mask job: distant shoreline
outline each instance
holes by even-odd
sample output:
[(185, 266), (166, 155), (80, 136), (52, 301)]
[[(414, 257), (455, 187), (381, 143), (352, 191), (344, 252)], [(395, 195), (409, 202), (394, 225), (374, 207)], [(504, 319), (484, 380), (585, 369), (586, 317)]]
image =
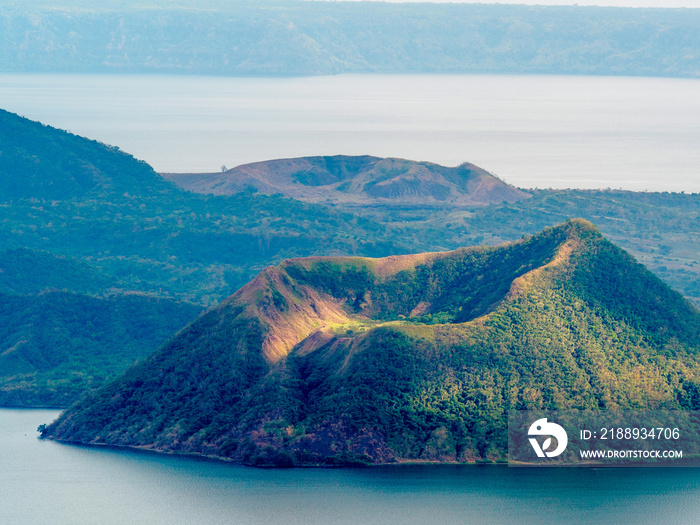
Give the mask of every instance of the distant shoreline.
[(276, 77), (332, 75), (342, 73), (471, 73), (623, 75), (700, 78), (700, 8), (636, 8), (581, 6), (530, 6), (526, 5), (271, 1), (208, 6), (184, 2), (179, 7), (157, 0), (144, 7), (130, 5), (110, 9), (91, 6), (88, 11), (65, 1), (62, 7), (8, 6), (3, 14), (5, 38), (0, 47), (0, 70), (48, 72), (119, 73), (181, 73), (206, 75)]

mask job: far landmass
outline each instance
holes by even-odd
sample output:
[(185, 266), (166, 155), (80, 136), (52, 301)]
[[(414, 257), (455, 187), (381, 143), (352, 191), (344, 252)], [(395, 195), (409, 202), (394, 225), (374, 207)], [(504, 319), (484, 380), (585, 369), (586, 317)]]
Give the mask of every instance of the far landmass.
[(322, 2), (283, 0), (231, 1), (162, 0), (115, 2), (106, 5), (82, 0), (0, 0), (0, 72), (154, 73), (247, 76), (330, 75), (344, 73), (504, 73), (700, 77), (700, 9), (619, 8), (584, 6), (542, 6), (434, 3)]
[(227, 300), (195, 321), (156, 353), (102, 389), (85, 397), (42, 431), (43, 437), (71, 443), (124, 446), (164, 452), (198, 454), (261, 466), (376, 464), (406, 461), (474, 462), (504, 460), (507, 454), (507, 411), (513, 409), (700, 409), (700, 311), (605, 237), (588, 221), (574, 220), (510, 244), (373, 259), (361, 257), (314, 257), (290, 260), (266, 269)]

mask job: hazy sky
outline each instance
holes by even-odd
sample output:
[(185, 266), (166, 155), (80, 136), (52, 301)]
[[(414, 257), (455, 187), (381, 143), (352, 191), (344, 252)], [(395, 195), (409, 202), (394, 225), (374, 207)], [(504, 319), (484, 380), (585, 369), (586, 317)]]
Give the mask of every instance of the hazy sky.
[[(700, 8), (700, 0), (477, 0), (381, 0), (363, 0), (366, 1), (385, 1), (395, 3), (417, 3), (421, 2), (444, 3), (488, 3), (542, 5), (588, 5), (607, 6), (630, 7), (677, 7)], [(358, 0), (329, 0), (332, 1), (360, 1)]]

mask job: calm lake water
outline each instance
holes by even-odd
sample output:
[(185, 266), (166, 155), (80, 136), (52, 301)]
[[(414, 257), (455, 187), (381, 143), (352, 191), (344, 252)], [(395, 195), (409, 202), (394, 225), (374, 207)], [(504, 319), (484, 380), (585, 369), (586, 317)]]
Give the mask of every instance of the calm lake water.
[(159, 172), (219, 171), (220, 167), (276, 158), (312, 155), (365, 154), (400, 157), (456, 165), (468, 160), (489, 170), (519, 187), (565, 187), (700, 192), (700, 80), (651, 78), (487, 75), (347, 75), (328, 77), (269, 79), (161, 76), (20, 74), (1, 73), (0, 78), (0, 108), (119, 147), (150, 163)]
[(37, 439), (36, 426), (54, 420), (58, 411), (0, 409), (0, 524), (111, 524), (362, 523), (450, 523), (471, 524), (500, 523), (633, 523), (637, 524), (696, 523), (700, 514), (700, 468), (569, 469), (533, 469), (498, 466), (408, 466), (362, 469), (316, 469), (262, 470), (209, 461), (105, 449), (68, 446)]

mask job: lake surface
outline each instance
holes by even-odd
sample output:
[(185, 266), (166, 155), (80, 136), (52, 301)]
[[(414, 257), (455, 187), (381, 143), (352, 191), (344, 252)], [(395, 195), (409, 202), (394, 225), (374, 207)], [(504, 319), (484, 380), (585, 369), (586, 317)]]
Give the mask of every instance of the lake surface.
[(519, 187), (622, 188), (636, 190), (700, 192), (700, 80), (657, 78), (489, 75), (349, 75), (303, 78), (234, 78), (161, 76), (18, 74), (0, 73), (0, 108), (116, 146), (148, 162), (159, 172), (201, 172), (274, 158), (334, 154), (391, 156), (455, 166), (469, 160)]
[(700, 468), (567, 469), (534, 469), (500, 466), (404, 466), (361, 469), (315, 469), (263, 470), (210, 461), (99, 448), (75, 447), (37, 439), (36, 426), (54, 420), (58, 411), (0, 409), (0, 523), (17, 524), (112, 524), (363, 523), (458, 523), (462, 524), (507, 523), (654, 523), (696, 523), (700, 510)]

